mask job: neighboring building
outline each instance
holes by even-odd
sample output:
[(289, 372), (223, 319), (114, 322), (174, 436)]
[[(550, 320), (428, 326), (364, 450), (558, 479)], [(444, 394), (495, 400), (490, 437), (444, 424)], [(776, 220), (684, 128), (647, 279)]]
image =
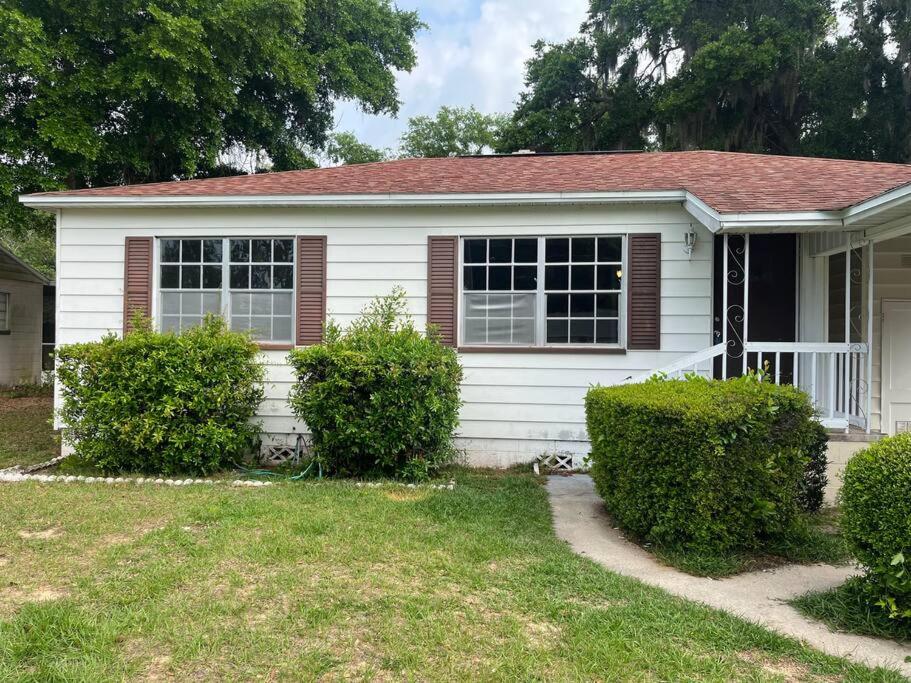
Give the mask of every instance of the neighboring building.
[(58, 213), (58, 343), (88, 341), (125, 328), (125, 311), (143, 310), (163, 329), (185, 329), (208, 311), (224, 313), (234, 329), (257, 329), (269, 368), (268, 396), (260, 413), (273, 444), (289, 443), (306, 427), (294, 419), (285, 398), (294, 376), (284, 360), (291, 346), (317, 342), (326, 314), (346, 323), (373, 297), (403, 285), (416, 321), (438, 323), (447, 342), (458, 347), (465, 372), (459, 440), (474, 463), (504, 466), (548, 452), (587, 454), (583, 398), (590, 385), (622, 382), (658, 371), (690, 368), (728, 377), (768, 362), (771, 378), (800, 384), (812, 394), (827, 426), (844, 430), (893, 433), (911, 425), (911, 166), (711, 152), (662, 153), (495, 156), (408, 160), (281, 173), (29, 195), (22, 202)]
[(17, 258), (0, 245), (0, 386), (38, 381), (41, 377), (42, 367), (42, 336), (43, 292), (48, 280), (38, 272)]

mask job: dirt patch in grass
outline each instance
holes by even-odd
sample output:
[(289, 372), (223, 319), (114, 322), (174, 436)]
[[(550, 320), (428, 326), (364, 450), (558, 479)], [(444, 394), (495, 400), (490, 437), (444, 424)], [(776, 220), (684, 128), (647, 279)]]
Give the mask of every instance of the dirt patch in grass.
[(386, 490), (383, 494), (386, 499), (399, 502), (414, 502), (424, 500), (430, 495), (427, 490), (420, 489), (398, 488)]
[(767, 654), (757, 650), (750, 650), (737, 653), (737, 657), (743, 661), (758, 667), (765, 673), (780, 679), (788, 683), (804, 683), (808, 681), (813, 681), (819, 683), (827, 683), (842, 680), (837, 677), (827, 677), (814, 675), (808, 665), (790, 658), (772, 658)]
[(19, 537), (25, 540), (48, 540), (56, 538), (62, 534), (62, 530), (56, 526), (39, 531), (25, 530), (21, 530), (17, 533)]
[(9, 586), (0, 588), (0, 616), (11, 616), (25, 605), (31, 603), (43, 603), (61, 599), (68, 596), (68, 591), (61, 588), (47, 585), (40, 585), (27, 588), (19, 586)]

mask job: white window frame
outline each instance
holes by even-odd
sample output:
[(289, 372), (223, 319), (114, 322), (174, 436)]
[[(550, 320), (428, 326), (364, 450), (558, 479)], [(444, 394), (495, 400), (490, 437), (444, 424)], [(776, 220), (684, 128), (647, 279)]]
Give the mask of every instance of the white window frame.
[(0, 334), (7, 334), (11, 332), (10, 314), (11, 308), (11, 301), (12, 297), (10, 292), (2, 290), (0, 290), (0, 298), (6, 298), (6, 305), (4, 313), (2, 317), (0, 317)]
[[(628, 235), (624, 233), (608, 232), (551, 234), (467, 234), (459, 236), (458, 247), (457, 302), (456, 311), (459, 346), (474, 349), (508, 350), (521, 349), (548, 349), (588, 351), (597, 350), (623, 350), (626, 346), (627, 311)], [(614, 237), (621, 238), (621, 272), (618, 311), (618, 341), (614, 343), (547, 343), (546, 337), (545, 245), (548, 238), (575, 238), (589, 238)], [(473, 292), (464, 290), (464, 268), (467, 264), (464, 260), (464, 244), (466, 240), (479, 239), (531, 239), (538, 239), (537, 289), (524, 291), (504, 290), (496, 293), (532, 293), (536, 295), (535, 343), (531, 345), (495, 343), (467, 343), (465, 339), (464, 296)], [(489, 289), (476, 293), (490, 293)]]
[[(153, 299), (153, 317), (155, 328), (160, 331), (162, 322), (162, 296), (163, 292), (198, 291), (202, 293), (221, 291), (221, 307), (220, 316), (225, 319), (230, 329), (231, 321), (230, 308), (231, 300), (230, 273), (230, 240), (290, 240), (292, 244), (292, 288), (288, 290), (256, 290), (242, 289), (236, 290), (239, 294), (254, 291), (261, 293), (289, 292), (292, 298), (291, 307), (291, 339), (285, 340), (255, 339), (260, 346), (294, 346), (296, 342), (297, 316), (297, 289), (298, 271), (296, 239), (295, 235), (266, 235), (246, 234), (226, 236), (222, 233), (214, 235), (159, 235), (154, 238)], [(166, 240), (198, 240), (222, 240), (222, 285), (220, 290), (205, 289), (185, 290), (161, 287), (161, 265), (170, 265), (161, 262), (161, 241)], [(271, 261), (261, 265), (275, 265)]]

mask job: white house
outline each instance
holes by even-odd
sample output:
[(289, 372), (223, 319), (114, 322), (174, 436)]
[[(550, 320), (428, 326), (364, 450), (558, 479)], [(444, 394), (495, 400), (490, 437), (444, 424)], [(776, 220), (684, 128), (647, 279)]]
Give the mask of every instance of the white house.
[(42, 336), (43, 292), (47, 279), (0, 245), (0, 386), (39, 381), (42, 369)]
[(305, 427), (294, 419), (285, 400), (293, 377), (284, 359), (292, 345), (317, 342), (325, 316), (349, 322), (371, 298), (401, 284), (417, 321), (438, 323), (448, 344), (457, 345), (465, 371), (460, 439), (474, 463), (504, 466), (548, 452), (587, 453), (582, 397), (591, 384), (617, 383), (658, 371), (698, 370), (728, 377), (768, 363), (771, 378), (804, 386), (818, 403), (824, 422), (852, 439), (911, 427), (911, 166), (712, 152), (615, 154), (519, 155), (405, 160), (332, 168), (22, 196), (25, 204), (57, 213), (57, 343), (88, 341), (125, 328), (125, 311), (143, 309), (163, 329), (184, 329), (210, 310), (223, 313), (235, 329), (255, 329), (269, 366), (269, 388), (261, 414), (272, 444), (290, 443)]

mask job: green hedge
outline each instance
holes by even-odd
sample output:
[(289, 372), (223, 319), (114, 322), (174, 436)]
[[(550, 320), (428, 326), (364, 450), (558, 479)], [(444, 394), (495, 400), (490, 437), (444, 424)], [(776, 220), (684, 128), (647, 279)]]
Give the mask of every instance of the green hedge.
[(252, 451), (258, 442), (261, 427), (252, 420), (262, 399), (263, 368), (258, 361), (258, 347), (245, 335), (228, 331), (222, 319), (210, 316), (200, 325), (179, 335), (151, 332), (148, 323), (137, 319), (137, 329), (122, 339), (111, 334), (99, 342), (64, 346), (57, 350), (57, 375), (61, 388), (62, 405), (61, 416), (67, 427), (63, 437), (73, 446), (78, 456), (106, 472), (134, 471), (161, 474), (207, 474), (225, 468)]
[(331, 321), (327, 326), (325, 343), (293, 351), (289, 358), (298, 379), (290, 398), (292, 409), (311, 431), (315, 456), (330, 473), (345, 475), (379, 474), (411, 479), (423, 479), (453, 458), (452, 440), (461, 403), (459, 395), (462, 370), (454, 350), (441, 345), (434, 334), (426, 335), (415, 329), (405, 312), (404, 293), (397, 288), (391, 296), (378, 299), (344, 332)]
[(884, 608), (892, 617), (907, 620), (911, 619), (911, 520), (911, 433), (883, 439), (857, 454), (847, 463), (840, 497), (842, 530), (855, 555), (866, 570), (866, 581), (872, 602)]
[(811, 402), (805, 394), (792, 387), (759, 382), (754, 375), (724, 382), (695, 377), (672, 381), (654, 380), (641, 384), (592, 388), (585, 398), (587, 425), (592, 445), (592, 476), (607, 508), (621, 528), (642, 539), (670, 548), (716, 553), (760, 547), (764, 541), (787, 534), (799, 513), (798, 492), (815, 432)]

